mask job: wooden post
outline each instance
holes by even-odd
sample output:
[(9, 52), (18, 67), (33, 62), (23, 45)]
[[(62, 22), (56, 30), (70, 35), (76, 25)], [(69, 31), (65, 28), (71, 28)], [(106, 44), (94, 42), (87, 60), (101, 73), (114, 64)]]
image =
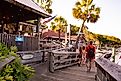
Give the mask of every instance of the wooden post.
[(43, 52), (42, 59), (43, 64), (45, 61), (45, 51), (43, 49), (42, 54)]
[(112, 55), (113, 61), (115, 64), (115, 48), (113, 46), (112, 51)]
[(69, 47), (71, 43), (71, 36), (70, 38), (71, 34), (71, 27), (70, 29), (71, 25), (71, 24), (68, 26), (68, 30), (67, 30), (69, 34), (69, 39), (68, 37), (69, 41)]
[(51, 52), (49, 52), (49, 61), (48, 59), (49, 63), (49, 71), (53, 73), (54, 71), (54, 54)]
[(65, 46), (66, 48), (67, 40), (67, 32), (65, 32)]
[(40, 21), (42, 20), (40, 19), (42, 18), (38, 17), (37, 22), (37, 29), (36, 30), (38, 31), (36, 31), (38, 34), (38, 50), (40, 50), (40, 34), (39, 30), (41, 25)]

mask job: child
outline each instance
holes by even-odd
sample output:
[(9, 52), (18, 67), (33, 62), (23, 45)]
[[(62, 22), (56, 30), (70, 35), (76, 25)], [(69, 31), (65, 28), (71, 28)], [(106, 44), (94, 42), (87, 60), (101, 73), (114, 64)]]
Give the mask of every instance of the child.
[(86, 60), (86, 53), (85, 46), (83, 46), (82, 49), (82, 64), (85, 64)]

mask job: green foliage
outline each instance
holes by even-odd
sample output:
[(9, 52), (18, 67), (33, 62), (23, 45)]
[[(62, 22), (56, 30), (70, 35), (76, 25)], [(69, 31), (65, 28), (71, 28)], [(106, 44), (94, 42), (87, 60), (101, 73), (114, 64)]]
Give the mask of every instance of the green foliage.
[(97, 34), (97, 39), (103, 44), (118, 45), (120, 45), (121, 44), (121, 40), (120, 39), (113, 36), (110, 36)]
[(99, 41), (101, 45), (106, 45), (106, 44), (111, 46), (120, 45), (121, 45), (121, 40), (119, 38), (112, 36), (105, 35), (97, 34), (90, 32), (89, 31), (89, 35), (88, 33), (89, 37), (92, 37), (93, 39), (93, 41), (98, 40)]
[(71, 31), (71, 35), (77, 35), (78, 30), (79, 32), (79, 27), (78, 27), (75, 25), (70, 25)]
[(84, 33), (87, 40), (88, 42), (90, 40), (99, 42), (101, 45), (106, 45), (107, 44), (109, 46), (114, 46), (112, 47), (116, 46), (121, 45), (121, 40), (119, 38), (112, 36), (105, 35), (97, 34), (94, 33), (89, 31), (86, 29), (84, 29), (84, 32), (82, 33)]
[(9, 81), (28, 81), (29, 77), (30, 79), (34, 73), (34, 69), (29, 66), (24, 65), (20, 63), (20, 59), (18, 57), (15, 61), (10, 64), (7, 64), (4, 68), (0, 73), (0, 76), (2, 80)]
[(16, 46), (12, 46), (11, 45), (10, 50), (16, 53), (18, 50)]
[(15, 46), (10, 47), (10, 49), (8, 49), (5, 45), (0, 43), (0, 57), (2, 60), (3, 62), (5, 58), (9, 58), (11, 56), (15, 56), (16, 58), (14, 61), (6, 65), (0, 72), (0, 81), (28, 81), (30, 77), (32, 77), (34, 73), (35, 72), (33, 68), (29, 66), (21, 64), (21, 60), (17, 54), (14, 52), (17, 52), (17, 47)]
[(75, 7), (73, 9), (73, 16), (77, 19), (83, 19), (81, 20), (89, 22), (94, 23), (98, 20), (100, 12), (100, 8), (99, 7), (95, 7), (95, 6), (96, 5), (92, 4), (93, 0), (80, 0), (82, 1), (78, 1), (75, 3)]
[(11, 46), (9, 50), (9, 48), (6, 47), (8, 46), (3, 45), (5, 44), (0, 43), (0, 60), (2, 60), (11, 56), (18, 56), (16, 54), (17, 50), (18, 50), (16, 46)]
[(5, 44), (0, 43), (0, 61), (10, 56), (9, 52), (11, 51), (4, 45)]
[(51, 9), (52, 1), (53, 0), (38, 0), (37, 3), (46, 11), (51, 14), (52, 12), (52, 7)]
[(53, 22), (51, 22), (51, 26), (50, 26), (52, 30), (57, 31), (60, 29), (60, 32), (65, 32), (67, 28), (67, 24), (68, 26), (67, 21), (67, 20), (62, 17), (63, 16), (59, 16), (55, 18)]

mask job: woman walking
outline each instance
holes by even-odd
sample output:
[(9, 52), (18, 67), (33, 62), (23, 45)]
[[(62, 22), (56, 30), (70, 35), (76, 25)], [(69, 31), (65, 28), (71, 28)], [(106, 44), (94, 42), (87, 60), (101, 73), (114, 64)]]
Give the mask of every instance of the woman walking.
[(77, 63), (79, 67), (80, 67), (82, 59), (82, 47), (80, 45), (79, 52), (78, 59), (79, 57), (78, 63)]
[(82, 63), (81, 61), (82, 65), (85, 65), (86, 59), (86, 49), (84, 45), (82, 48)]

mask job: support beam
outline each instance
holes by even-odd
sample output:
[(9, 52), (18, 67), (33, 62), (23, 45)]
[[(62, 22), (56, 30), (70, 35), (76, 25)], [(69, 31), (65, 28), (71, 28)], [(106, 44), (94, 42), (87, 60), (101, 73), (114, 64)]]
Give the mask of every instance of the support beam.
[(38, 34), (38, 50), (40, 50), (40, 32), (39, 32), (41, 25), (41, 21), (40, 23), (41, 19), (42, 18), (38, 17), (37, 22), (37, 26), (36, 31)]

